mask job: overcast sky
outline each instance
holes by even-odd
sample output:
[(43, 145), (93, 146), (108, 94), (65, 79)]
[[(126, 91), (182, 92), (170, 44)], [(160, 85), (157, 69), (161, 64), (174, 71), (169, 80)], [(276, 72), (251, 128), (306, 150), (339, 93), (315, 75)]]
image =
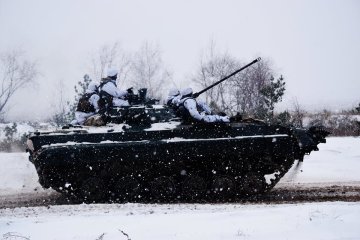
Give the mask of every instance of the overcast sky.
[(352, 107), (360, 102), (360, 0), (345, 0), (257, 1), (223, 0), (219, 1), (201, 0), (153, 0), (149, 1), (91, 0), (63, 0), (59, 1), (39, 0), (0, 0), (0, 51), (11, 49), (20, 48), (27, 52), (28, 56), (37, 61), (42, 74), (36, 86), (20, 92), (13, 100), (8, 115), (12, 118), (40, 118), (47, 115), (54, 100), (54, 93), (58, 80), (64, 80), (70, 96), (74, 85), (87, 72), (91, 54), (105, 44), (111, 44), (117, 41), (121, 43), (122, 48), (132, 51), (137, 50), (145, 40), (159, 45), (163, 53), (163, 60), (173, 73), (175, 82), (183, 82), (197, 69), (201, 51), (207, 47), (211, 39), (215, 41), (218, 48), (245, 62), (249, 62), (259, 56), (270, 58), (275, 65), (275, 69), (285, 77), (287, 86), (286, 95), (280, 108), (290, 107), (295, 97), (301, 105), (309, 109), (320, 109), (324, 107), (335, 109)]

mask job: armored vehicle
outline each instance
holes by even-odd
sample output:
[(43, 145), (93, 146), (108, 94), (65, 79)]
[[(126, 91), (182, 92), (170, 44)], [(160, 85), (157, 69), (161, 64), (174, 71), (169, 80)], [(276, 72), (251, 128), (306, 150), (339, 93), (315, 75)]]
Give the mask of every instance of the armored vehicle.
[(325, 142), (326, 131), (320, 128), (298, 129), (270, 125), (257, 121), (246, 120), (228, 123), (183, 125), (166, 106), (152, 106), (134, 109), (137, 113), (140, 109), (150, 117), (150, 124), (109, 124), (103, 127), (73, 127), (50, 132), (35, 132), (29, 138), (27, 143), (31, 161), (35, 166), (39, 176), (39, 182), (45, 188), (52, 188), (60, 192), (86, 200), (95, 201), (106, 199), (123, 200), (150, 199), (215, 199), (232, 198), (236, 196), (245, 197), (265, 192), (271, 189), (290, 168), (296, 159), (302, 160), (305, 154), (317, 149), (318, 143)]
[(324, 142), (328, 132), (321, 128), (300, 129), (275, 125), (270, 125), (258, 120), (233, 118), (230, 123), (199, 123), (186, 124), (177, 116), (172, 108), (166, 106), (139, 102), (139, 105), (123, 108), (110, 108), (107, 115), (107, 125), (101, 127), (69, 126), (55, 131), (45, 132), (34, 132), (29, 137), (27, 143), (30, 160), (36, 167), (40, 184), (45, 188), (51, 188), (64, 194), (90, 202), (106, 200), (123, 201), (142, 201), (203, 200), (232, 199), (251, 196), (269, 191), (291, 167), (296, 159), (302, 160), (305, 154), (318, 150), (317, 145)]

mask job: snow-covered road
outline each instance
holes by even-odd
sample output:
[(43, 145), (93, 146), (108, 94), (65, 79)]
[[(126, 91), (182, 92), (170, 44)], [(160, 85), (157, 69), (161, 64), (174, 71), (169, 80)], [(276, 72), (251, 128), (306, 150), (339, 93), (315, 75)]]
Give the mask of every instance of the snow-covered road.
[[(319, 151), (313, 152), (304, 158), (304, 162), (298, 166), (294, 164), (293, 168), (288, 172), (280, 182), (281, 183), (290, 183), (299, 184), (321, 183), (324, 185), (325, 183), (338, 182), (344, 184), (347, 182), (354, 184), (354, 182), (360, 182), (360, 137), (329, 137), (326, 144), (318, 144)], [(294, 171), (297, 167), (299, 171)]]
[[(239, 203), (225, 204), (91, 204), (48, 206), (25, 208), (0, 209), (0, 239), (126, 239), (277, 239), (360, 239), (360, 202), (320, 202), (315, 203), (289, 204), (243, 204)], [(328, 138), (328, 143), (319, 145), (320, 151), (305, 157), (304, 162), (291, 170), (281, 181), (275, 189), (307, 187), (324, 187), (333, 185), (348, 186), (360, 186), (360, 138), (348, 137), (344, 138)], [(5, 201), (14, 196), (27, 196), (27, 194), (53, 195), (52, 190), (44, 190), (38, 185), (36, 172), (25, 153), (0, 153), (0, 201)]]
[(130, 204), (59, 206), (28, 208), (19, 208), (8, 210), (0, 210), (0, 238), (7, 239), (26, 239), (24, 238), (6, 238), (11, 234), (38, 240), (59, 239), (82, 239), (87, 240), (94, 239), (130, 239), (134, 240), (149, 239), (167, 240), (172, 239), (235, 239), (359, 239), (360, 235), (359, 221), (360, 217), (360, 203), (318, 203), (274, 205), (248, 205), (232, 204), (210, 205), (189, 204), (173, 205), (158, 205), (154, 204), (148, 205)]

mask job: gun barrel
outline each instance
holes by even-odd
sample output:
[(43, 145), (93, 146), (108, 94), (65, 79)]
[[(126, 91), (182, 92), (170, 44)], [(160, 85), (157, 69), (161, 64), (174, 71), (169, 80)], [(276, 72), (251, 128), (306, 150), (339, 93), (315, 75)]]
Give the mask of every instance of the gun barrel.
[(217, 85), (231, 77), (235, 75), (241, 71), (256, 63), (262, 59), (259, 57), (248, 64), (239, 69), (227, 76), (218, 81), (202, 90), (198, 92), (193, 94), (193, 97), (197, 97), (201, 94)]

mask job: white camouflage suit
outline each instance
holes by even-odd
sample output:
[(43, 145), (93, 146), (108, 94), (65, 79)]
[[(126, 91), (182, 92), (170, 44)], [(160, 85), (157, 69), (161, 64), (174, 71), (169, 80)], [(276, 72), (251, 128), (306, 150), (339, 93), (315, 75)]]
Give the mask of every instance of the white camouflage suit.
[(102, 86), (101, 90), (104, 91), (112, 96), (113, 96), (113, 106), (119, 106), (117, 107), (126, 106), (130, 106), (129, 102), (126, 100), (120, 99), (126, 96), (128, 94), (127, 91), (125, 91), (121, 90), (116, 87), (116, 82), (115, 80), (111, 80)]
[[(191, 117), (199, 121), (209, 122), (230, 122), (229, 117), (227, 116), (211, 115), (211, 110), (206, 103), (202, 101), (198, 101), (195, 99), (191, 97), (186, 97), (181, 100), (180, 101), (179, 105), (182, 104), (189, 113)], [(181, 95), (185, 96), (193, 94), (192, 93), (192, 88), (188, 88), (183, 90)], [(199, 112), (198, 106), (201, 110), (201, 112)]]
[(75, 114), (75, 120), (74, 120), (70, 123), (73, 125), (78, 125), (76, 124), (82, 125), (86, 120), (88, 118), (91, 116), (95, 115), (96, 113), (99, 109), (98, 105), (98, 101), (100, 98), (98, 94), (96, 92), (98, 84), (96, 83), (90, 83), (85, 93), (93, 93), (89, 99), (90, 104), (95, 107), (95, 112), (85, 113), (86, 112), (76, 111)]

